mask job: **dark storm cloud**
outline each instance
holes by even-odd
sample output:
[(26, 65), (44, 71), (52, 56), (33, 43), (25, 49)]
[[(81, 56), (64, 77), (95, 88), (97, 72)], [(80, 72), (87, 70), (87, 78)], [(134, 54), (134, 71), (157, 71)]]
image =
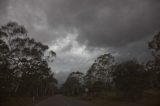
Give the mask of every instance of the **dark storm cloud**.
[(114, 55), (116, 59), (121, 60), (136, 58), (139, 60), (145, 60), (151, 55), (147, 47), (147, 43), (152, 38), (154, 33), (160, 30), (160, 12), (159, 14), (160, 6), (160, 0), (0, 0), (0, 25), (4, 24), (8, 21), (16, 21), (20, 24), (24, 25), (27, 29), (29, 33), (29, 36), (34, 37), (35, 39), (44, 43), (49, 44), (50, 48), (57, 53), (57, 57), (55, 63), (50, 65), (57, 74), (57, 78), (63, 82), (65, 77), (72, 71), (80, 71), (85, 72), (99, 55), (110, 52)]
[(0, 25), (5, 23), (2, 21), (5, 21), (7, 10), (8, 5), (9, 1), (10, 0), (0, 0)]
[(60, 25), (64, 26), (68, 28), (72, 27), (76, 27), (79, 30), (80, 34), (78, 38), (78, 39), (81, 43), (87, 39), (90, 46), (112, 47), (118, 47), (125, 46), (129, 44), (134, 42), (139, 41), (149, 36), (155, 32), (156, 31), (160, 30), (160, 20), (159, 22), (160, 16), (159, 12), (160, 8), (160, 1), (158, 0), (118, 0), (120, 1), (114, 0), (60, 0), (52, 3), (54, 4), (48, 13), (49, 24), (50, 23), (53, 27)]

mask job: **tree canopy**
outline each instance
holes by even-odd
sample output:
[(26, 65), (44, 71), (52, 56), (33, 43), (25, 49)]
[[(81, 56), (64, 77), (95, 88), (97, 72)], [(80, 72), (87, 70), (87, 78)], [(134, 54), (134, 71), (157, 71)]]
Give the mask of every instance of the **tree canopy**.
[[(6, 91), (9, 95), (14, 94), (19, 95), (17, 94), (26, 95), (37, 95), (42, 94), (42, 90), (41, 92), (40, 90), (42, 86), (47, 88), (52, 82), (56, 83), (50, 68), (49, 69), (48, 62), (47, 62), (51, 57), (55, 57), (55, 52), (49, 50), (48, 46), (43, 44), (40, 42), (38, 42), (32, 38), (29, 37), (27, 31), (24, 26), (17, 24), (19, 23), (13, 22), (9, 22), (9, 23), (5, 25), (0, 28), (0, 72), (2, 79), (0, 84), (2, 85), (1, 91), (6, 90), (8, 91)], [(38, 93), (35, 94), (35, 88)], [(46, 83), (45, 80), (50, 80)], [(49, 56), (45, 54), (48, 52)]]
[(84, 76), (83, 73), (76, 71), (78, 72), (74, 72), (70, 73), (68, 77), (63, 85), (62, 89), (63, 89), (64, 94), (69, 95), (73, 95), (71, 96), (78, 95), (79, 95), (84, 91), (82, 90), (84, 81), (83, 80)]
[(113, 81), (115, 85), (115, 88), (122, 93), (122, 96), (129, 99), (129, 98), (134, 99), (138, 97), (138, 96), (142, 96), (142, 94), (144, 90), (148, 84), (148, 75), (145, 69), (144, 70), (144, 66), (138, 63), (137, 61), (133, 60), (128, 60), (130, 61), (123, 62), (119, 64), (116, 65), (114, 71), (112, 73)]
[(89, 89), (95, 82), (99, 81), (103, 83), (105, 84), (103, 85), (110, 85), (111, 81), (111, 75), (110, 77), (111, 73), (111, 70), (113, 69), (111, 69), (114, 63), (114, 57), (110, 54), (106, 54), (99, 56), (92, 65), (87, 72), (86, 77), (85, 75), (85, 80), (86, 84), (88, 87)]

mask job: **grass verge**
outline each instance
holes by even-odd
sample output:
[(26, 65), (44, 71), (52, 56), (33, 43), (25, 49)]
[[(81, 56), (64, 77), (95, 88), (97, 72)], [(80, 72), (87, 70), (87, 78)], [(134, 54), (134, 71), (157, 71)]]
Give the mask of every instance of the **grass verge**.
[(33, 102), (33, 101), (32, 97), (4, 97), (6, 98), (1, 98), (0, 105), (1, 106), (34, 106), (41, 101), (47, 98), (48, 97), (41, 97), (37, 99)]
[(117, 97), (115, 93), (113, 92), (106, 93), (102, 96), (103, 95), (95, 97), (88, 96), (84, 96), (76, 97), (76, 99), (84, 100), (92, 103), (97, 104), (97, 106), (160, 106), (160, 92), (158, 91), (148, 91), (144, 93), (144, 97), (143, 98), (136, 101), (130, 101), (122, 100), (121, 98)]

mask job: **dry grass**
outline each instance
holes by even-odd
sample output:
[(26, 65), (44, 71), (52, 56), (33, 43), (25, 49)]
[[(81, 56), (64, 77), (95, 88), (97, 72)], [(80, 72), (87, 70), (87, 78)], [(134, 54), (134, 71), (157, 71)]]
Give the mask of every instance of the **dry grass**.
[(39, 99), (35, 100), (35, 102), (32, 101), (34, 100), (30, 97), (8, 97), (6, 98), (2, 98), (2, 100), (0, 104), (0, 106), (33, 106), (39, 102), (39, 101), (43, 101), (41, 100), (48, 98), (46, 97), (40, 97)]
[(148, 90), (150, 91), (146, 91), (144, 94), (144, 98), (142, 99), (137, 100), (139, 101), (127, 101), (120, 99), (122, 98), (117, 97), (117, 96), (114, 92), (104, 93), (102, 97), (102, 95), (98, 97), (91, 97), (83, 96), (79, 98), (81, 99), (92, 102), (93, 103), (98, 105), (99, 106), (160, 106), (160, 91), (152, 90)]

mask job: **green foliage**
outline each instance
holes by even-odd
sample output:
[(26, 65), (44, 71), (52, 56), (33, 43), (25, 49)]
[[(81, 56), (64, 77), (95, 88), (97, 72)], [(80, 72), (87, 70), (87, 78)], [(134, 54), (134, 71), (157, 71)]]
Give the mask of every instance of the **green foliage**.
[[(0, 80), (0, 87), (1, 85), (0, 91), (2, 92), (6, 91), (5, 96), (10, 95), (27, 95), (34, 96), (45, 95), (50, 92), (49, 91), (49, 86), (53, 86), (53, 82), (55, 87), (56, 81), (53, 76), (52, 72), (51, 72), (47, 62), (50, 58), (55, 56), (55, 53), (52, 51), (48, 51), (48, 46), (36, 41), (33, 39), (28, 37), (28, 34), (26, 29), (21, 25), (16, 24), (18, 23), (13, 22), (9, 22), (8, 24), (1, 27), (0, 30)], [(49, 55), (49, 56), (44, 55), (47, 51)]]
[(87, 73), (85, 77), (85, 83), (87, 88), (89, 88), (90, 92), (92, 88), (93, 90), (92, 86), (94, 83), (98, 81), (102, 82), (105, 86), (104, 86), (105, 88), (111, 86), (111, 74), (112, 68), (114, 61), (114, 57), (110, 54), (106, 54), (99, 56), (95, 61), (87, 72)]
[(95, 97), (96, 96), (98, 96), (101, 92), (102, 94), (102, 90), (103, 92), (105, 88), (105, 84), (104, 83), (100, 81), (96, 81), (96, 82), (92, 84), (91, 91)]
[(129, 60), (129, 61), (124, 62), (116, 65), (114, 70), (112, 74), (113, 80), (113, 81), (115, 84), (116, 89), (120, 92), (121, 96), (130, 99), (128, 98), (134, 99), (138, 97), (142, 96), (143, 91), (144, 91), (148, 84), (148, 73), (145, 71), (144, 66), (133, 60)]
[(62, 89), (64, 93), (64, 94), (72, 96), (74, 96), (82, 94), (83, 90), (82, 91), (83, 87), (83, 73), (79, 72), (74, 72), (70, 73), (70, 74), (65, 82), (62, 87)]

